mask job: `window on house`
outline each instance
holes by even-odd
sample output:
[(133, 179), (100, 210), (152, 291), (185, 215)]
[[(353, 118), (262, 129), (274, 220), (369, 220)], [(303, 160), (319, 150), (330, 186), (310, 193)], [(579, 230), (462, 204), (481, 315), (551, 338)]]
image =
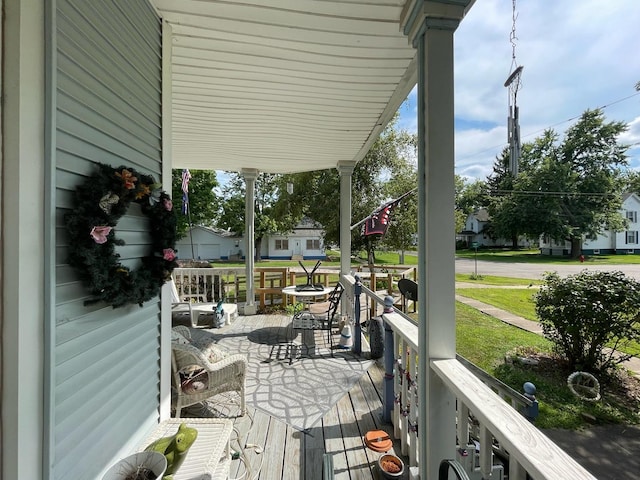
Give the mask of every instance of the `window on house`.
[(276, 239), (275, 242), (275, 250), (287, 250), (289, 249), (288, 244), (288, 239)]
[(306, 249), (309, 250), (319, 250), (320, 248), (320, 240), (316, 239), (307, 239), (306, 242)]
[(636, 223), (637, 221), (637, 211), (626, 211), (626, 218), (632, 223)]
[(638, 231), (627, 231), (626, 234), (626, 244), (637, 244), (638, 242)]

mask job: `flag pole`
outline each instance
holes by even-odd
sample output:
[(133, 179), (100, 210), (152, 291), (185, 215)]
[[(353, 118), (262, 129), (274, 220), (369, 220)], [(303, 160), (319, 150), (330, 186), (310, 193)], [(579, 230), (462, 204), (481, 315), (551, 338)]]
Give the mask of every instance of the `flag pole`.
[(191, 212), (190, 205), (188, 202), (187, 204), (188, 221), (189, 225), (190, 239), (192, 255), (192, 260), (196, 261), (195, 260), (194, 247), (193, 238), (192, 227)]
[[(385, 205), (388, 204), (399, 202), (410, 194), (415, 192), (416, 190), (417, 192), (417, 187), (405, 193), (396, 199), (393, 200), (385, 203)], [(353, 230), (364, 223), (370, 218), (371, 218), (371, 214), (360, 221), (350, 227), (350, 230)], [(378, 210), (377, 208), (373, 213)]]
[(188, 185), (191, 178), (191, 175), (188, 169), (183, 169), (182, 174), (182, 182), (181, 187), (183, 194), (183, 214), (188, 216), (188, 220), (189, 230), (192, 255), (192, 261), (195, 261), (194, 246), (193, 242), (192, 225), (191, 213), (190, 204), (188, 196)]

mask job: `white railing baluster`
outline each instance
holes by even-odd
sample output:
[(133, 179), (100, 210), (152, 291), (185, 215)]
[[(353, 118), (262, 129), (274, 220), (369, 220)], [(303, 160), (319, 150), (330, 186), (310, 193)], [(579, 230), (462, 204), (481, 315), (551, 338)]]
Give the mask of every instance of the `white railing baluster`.
[(509, 461), (509, 480), (526, 480), (527, 476), (526, 470), (515, 458)]
[(459, 398), (457, 401), (458, 406), (457, 411), (457, 432), (458, 442), (461, 447), (466, 447), (469, 442), (469, 410), (467, 406)]
[(402, 408), (400, 399), (401, 391), (401, 372), (405, 367), (403, 358), (401, 353), (404, 343), (400, 335), (394, 335), (394, 351), (396, 360), (396, 364), (394, 372), (394, 378), (393, 382), (394, 386), (394, 401), (393, 414), (394, 438), (401, 438), (401, 417), (402, 419), (401, 410)]
[(493, 439), (490, 431), (484, 425), (480, 425), (480, 468), (483, 478), (489, 479), (492, 472), (493, 458), (492, 441)]
[(407, 386), (409, 394), (408, 399), (409, 416), (408, 417), (409, 428), (408, 433), (408, 454), (410, 461), (410, 465), (417, 465), (417, 426), (419, 406), (417, 395), (417, 367), (416, 363), (418, 355), (416, 351), (407, 345), (409, 352), (408, 357), (408, 373)]

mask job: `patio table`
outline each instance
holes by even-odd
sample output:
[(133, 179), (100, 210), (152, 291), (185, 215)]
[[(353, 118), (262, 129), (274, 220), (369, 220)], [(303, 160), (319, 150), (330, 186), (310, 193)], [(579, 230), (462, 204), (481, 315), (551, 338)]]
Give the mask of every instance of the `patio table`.
[(321, 319), (316, 319), (309, 311), (309, 306), (319, 297), (323, 297), (331, 293), (335, 289), (332, 287), (324, 287), (318, 290), (296, 290), (295, 286), (284, 287), (282, 291), (285, 295), (302, 298), (303, 311), (295, 313), (292, 320), (292, 326), (294, 333), (298, 330), (302, 331), (301, 345), (297, 345), (292, 341), (289, 353), (289, 360), (291, 364), (301, 347), (304, 349), (307, 356), (315, 354), (316, 350), (315, 337), (315, 330), (324, 330), (326, 327)]

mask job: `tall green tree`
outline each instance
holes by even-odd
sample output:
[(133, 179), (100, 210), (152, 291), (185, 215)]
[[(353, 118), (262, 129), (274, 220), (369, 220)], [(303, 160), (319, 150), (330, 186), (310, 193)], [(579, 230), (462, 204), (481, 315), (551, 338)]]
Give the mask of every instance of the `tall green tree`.
[[(398, 168), (403, 168), (415, 149), (415, 136), (403, 130), (398, 130), (393, 122), (386, 127), (362, 161), (358, 162), (352, 174), (352, 225), (368, 216), (388, 198), (384, 185)], [(304, 215), (322, 224), (325, 230), (325, 245), (339, 245), (340, 239), (340, 176), (337, 169), (306, 172), (284, 176), (283, 179), (294, 184), (293, 194), (281, 197), (277, 207), (278, 211), (286, 210), (295, 216)], [(371, 254), (381, 239), (364, 238), (359, 227), (352, 230), (352, 248), (353, 252), (365, 250)]]
[[(281, 197), (285, 198), (286, 193), (283, 189), (284, 183), (282, 174), (259, 173), (255, 183), (254, 220), (255, 259), (260, 260), (260, 255), (262, 240), (267, 236), (277, 233), (285, 234), (292, 231), (300, 217), (287, 214), (279, 214), (276, 205)], [(229, 173), (230, 179), (222, 189), (223, 199), (221, 203), (220, 214), (216, 224), (219, 228), (226, 229), (242, 234), (245, 230), (245, 210), (246, 184), (242, 176), (237, 173)]]
[(182, 209), (182, 200), (183, 196), (182, 187), (182, 169), (172, 169), (172, 197), (175, 209), (177, 213), (177, 238), (180, 239), (187, 235), (189, 227), (189, 217), (193, 226), (210, 226), (215, 224), (215, 220), (219, 209), (219, 199), (215, 192), (215, 188), (219, 186), (215, 171), (207, 170), (190, 170), (191, 177), (188, 188), (190, 217), (181, 213)]
[(460, 232), (464, 230), (468, 216), (480, 208), (486, 207), (488, 203), (487, 188), (487, 182), (478, 179), (471, 181), (461, 176), (456, 174), (454, 179), (455, 185), (455, 208), (454, 212), (455, 220), (455, 231)]
[(564, 140), (560, 142), (558, 134), (549, 129), (523, 152), (525, 167), (513, 182), (513, 214), (526, 230), (520, 232), (534, 237), (546, 235), (555, 240), (566, 240), (571, 242), (572, 255), (577, 258), (581, 253), (583, 239), (594, 239), (605, 230), (621, 231), (625, 226), (625, 221), (620, 212), (624, 182), (624, 169), (627, 165), (626, 153), (627, 147), (618, 143), (618, 136), (627, 129), (623, 122), (606, 122), (602, 110), (586, 110), (576, 124), (567, 129)]
[[(417, 237), (417, 208), (416, 193), (413, 193), (403, 199), (392, 214), (387, 232), (381, 239), (384, 246), (390, 249), (399, 251), (399, 260), (401, 264), (405, 262), (404, 257), (406, 251), (412, 248)], [(384, 187), (387, 197), (392, 198), (398, 198), (417, 187), (417, 171), (413, 162), (407, 161), (398, 163), (397, 167), (393, 170), (391, 177), (385, 182)]]

